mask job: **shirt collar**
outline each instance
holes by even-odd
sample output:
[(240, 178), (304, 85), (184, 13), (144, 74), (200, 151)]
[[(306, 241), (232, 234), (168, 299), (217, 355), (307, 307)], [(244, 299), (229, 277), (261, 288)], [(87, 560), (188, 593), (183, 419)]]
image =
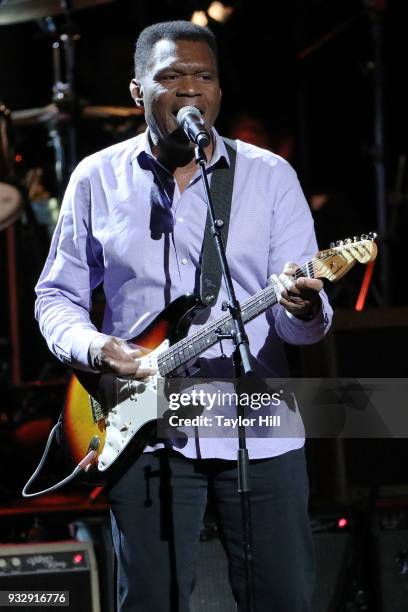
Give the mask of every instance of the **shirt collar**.
[[(215, 145), (213, 154), (211, 159), (206, 166), (208, 170), (216, 166), (229, 166), (230, 162), (225, 143), (218, 133), (215, 128), (212, 128), (212, 134)], [(131, 164), (143, 152), (149, 156), (153, 157), (148, 135), (149, 131), (149, 127), (140, 136), (137, 140), (137, 144), (131, 157)]]

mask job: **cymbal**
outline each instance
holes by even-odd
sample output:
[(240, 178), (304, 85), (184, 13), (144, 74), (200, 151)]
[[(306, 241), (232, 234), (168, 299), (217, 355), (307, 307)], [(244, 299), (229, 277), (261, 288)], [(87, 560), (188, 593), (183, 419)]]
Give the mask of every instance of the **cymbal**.
[(143, 109), (135, 107), (109, 106), (85, 106), (82, 112), (82, 116), (88, 118), (102, 118), (104, 119), (114, 117), (124, 118), (128, 118), (134, 116), (143, 115)]
[[(60, 15), (69, 12), (64, 5), (63, 0), (2, 0), (0, 8), (0, 25), (6, 25), (39, 19), (52, 16)], [(75, 11), (108, 3), (113, 0), (70, 0), (70, 10)]]
[[(20, 110), (11, 112), (11, 120), (14, 125), (19, 126), (28, 126), (46, 123), (52, 120), (66, 120), (70, 118), (67, 113), (61, 112), (55, 104), (50, 104), (46, 106)], [(81, 116), (85, 118), (94, 119), (126, 118), (143, 115), (143, 110), (136, 107), (110, 106), (84, 106), (81, 111)]]
[(31, 125), (39, 123), (44, 123), (52, 119), (57, 117), (59, 114), (59, 110), (55, 104), (49, 104), (49, 105), (42, 107), (21, 110), (17, 111), (13, 111), (11, 114), (11, 119), (12, 123), (18, 126)]

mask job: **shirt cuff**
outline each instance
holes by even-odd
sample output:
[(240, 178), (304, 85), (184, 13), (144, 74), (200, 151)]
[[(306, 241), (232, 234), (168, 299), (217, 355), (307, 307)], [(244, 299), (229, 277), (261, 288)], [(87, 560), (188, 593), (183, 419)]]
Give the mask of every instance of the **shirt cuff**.
[(285, 309), (282, 305), (278, 305), (278, 310), (275, 320), (275, 327), (279, 337), (287, 343), (295, 345), (306, 345), (313, 344), (320, 341), (326, 334), (330, 327), (332, 315), (332, 311), (330, 306), (322, 297), (322, 304), (321, 308), (314, 318), (306, 321), (299, 319)]
[(71, 363), (72, 367), (85, 371), (92, 372), (98, 372), (90, 366), (88, 359), (88, 354), (90, 345), (94, 338), (103, 334), (94, 329), (87, 329), (81, 328), (78, 332), (72, 347), (71, 354)]
[(286, 317), (290, 320), (290, 325), (292, 325), (300, 330), (313, 330), (317, 328), (325, 327), (330, 325), (330, 319), (328, 315), (325, 310), (324, 302), (321, 300), (321, 306), (316, 314), (313, 318), (305, 320), (297, 317), (285, 309), (284, 308)]

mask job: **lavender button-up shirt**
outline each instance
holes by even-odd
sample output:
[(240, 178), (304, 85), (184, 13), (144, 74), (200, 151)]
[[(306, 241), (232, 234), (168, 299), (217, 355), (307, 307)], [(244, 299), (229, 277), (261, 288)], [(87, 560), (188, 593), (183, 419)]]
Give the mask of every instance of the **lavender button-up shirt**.
[[(90, 321), (91, 295), (93, 289), (103, 282), (106, 304), (102, 332), (124, 338), (136, 337), (170, 300), (195, 289), (207, 211), (202, 184), (198, 171), (182, 194), (171, 176), (167, 176), (153, 159), (146, 133), (96, 153), (82, 160), (72, 174), (64, 199), (47, 261), (37, 286), (36, 316), (51, 351), (63, 362), (87, 371), (89, 344), (99, 332)], [(301, 264), (316, 255), (317, 247), (311, 214), (294, 171), (287, 162), (275, 154), (237, 140), (237, 157), (227, 250), (227, 255), (238, 300), (242, 302), (266, 286), (269, 275), (281, 272), (285, 263), (289, 261)], [(330, 327), (332, 311), (325, 294), (321, 292), (323, 308), (314, 319), (305, 322), (293, 317), (279, 303), (246, 325), (257, 374), (264, 377), (288, 377), (288, 370), (282, 341), (292, 344), (311, 344), (321, 339)], [(205, 436), (199, 440), (189, 439), (179, 451), (189, 456), (236, 458), (237, 437), (213, 438)], [(297, 416), (299, 426), (294, 437), (249, 437), (247, 442), (251, 458), (274, 456), (303, 445), (300, 420)], [(221, 361), (219, 347), (215, 346), (203, 353), (201, 361), (204, 370), (220, 377), (232, 376), (230, 360)], [(229, 162), (223, 139), (213, 130), (216, 145), (213, 156), (207, 167), (209, 175), (221, 158)], [(217, 301), (209, 318), (221, 315), (221, 304), (227, 298), (223, 284)], [(226, 353), (232, 348), (224, 342)]]

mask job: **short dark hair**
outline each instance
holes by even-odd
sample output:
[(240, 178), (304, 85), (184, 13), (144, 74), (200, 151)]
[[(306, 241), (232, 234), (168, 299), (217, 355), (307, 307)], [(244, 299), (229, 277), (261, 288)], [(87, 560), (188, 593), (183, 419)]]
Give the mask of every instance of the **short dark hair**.
[(140, 33), (136, 42), (136, 46), (134, 56), (134, 65), (136, 78), (142, 78), (145, 73), (150, 56), (156, 43), (161, 40), (169, 40), (173, 41), (182, 40), (201, 41), (206, 42), (213, 53), (216, 63), (218, 59), (218, 55), (216, 41), (213, 33), (206, 27), (200, 26), (184, 20), (172, 21), (157, 23), (147, 27)]

